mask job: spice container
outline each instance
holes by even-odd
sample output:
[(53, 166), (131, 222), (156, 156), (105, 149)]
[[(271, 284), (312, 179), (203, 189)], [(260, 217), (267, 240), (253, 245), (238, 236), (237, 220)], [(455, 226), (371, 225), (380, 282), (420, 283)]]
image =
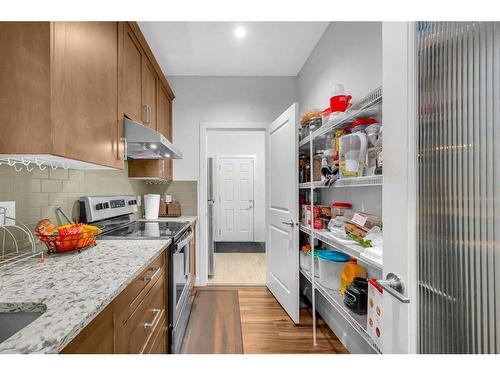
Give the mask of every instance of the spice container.
[(322, 122), (321, 117), (318, 112), (318, 114), (313, 116), (309, 121), (308, 124), (310, 132), (313, 132), (322, 126)]
[(299, 158), (299, 182), (302, 183), (308, 182), (310, 177), (309, 172), (309, 158), (305, 155), (300, 155)]
[(320, 181), (322, 180), (322, 176), (321, 171), (323, 164), (324, 151), (323, 150), (319, 151), (318, 149), (313, 157), (313, 181)]

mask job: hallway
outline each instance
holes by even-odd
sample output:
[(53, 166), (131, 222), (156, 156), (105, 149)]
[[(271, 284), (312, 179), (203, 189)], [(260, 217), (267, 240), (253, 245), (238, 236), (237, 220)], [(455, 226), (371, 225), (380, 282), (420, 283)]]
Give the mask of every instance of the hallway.
[[(346, 349), (319, 316), (317, 322), (317, 346), (312, 346), (312, 317), (308, 309), (301, 309), (301, 325), (295, 325), (266, 287), (225, 286), (198, 288), (197, 293), (206, 291), (215, 292), (236, 292), (238, 304), (231, 310), (231, 297), (212, 294), (211, 298), (196, 298), (193, 306), (184, 341), (182, 353), (189, 354), (213, 353), (222, 354), (291, 354), (295, 353), (310, 354), (347, 354)], [(216, 336), (210, 335), (214, 328), (219, 332)], [(239, 312), (240, 323), (237, 320)], [(239, 343), (242, 342), (242, 349)]]

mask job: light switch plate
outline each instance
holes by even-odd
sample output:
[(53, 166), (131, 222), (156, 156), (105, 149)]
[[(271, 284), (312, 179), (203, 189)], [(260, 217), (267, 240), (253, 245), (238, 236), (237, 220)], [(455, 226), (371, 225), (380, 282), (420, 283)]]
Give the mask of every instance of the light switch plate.
[(13, 225), (16, 223), (12, 220), (6, 219), (6, 217), (9, 217), (15, 219), (15, 201), (3, 201), (5, 202), (0, 202), (0, 207), (6, 208), (5, 215), (1, 209), (0, 213), (0, 226), (9, 225)]

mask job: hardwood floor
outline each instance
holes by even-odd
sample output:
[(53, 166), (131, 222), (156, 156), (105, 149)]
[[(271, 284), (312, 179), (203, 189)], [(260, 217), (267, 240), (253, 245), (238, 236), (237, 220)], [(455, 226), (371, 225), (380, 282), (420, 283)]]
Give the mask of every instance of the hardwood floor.
[(215, 274), (209, 278), (209, 284), (243, 284), (264, 285), (266, 281), (265, 253), (215, 253)]
[[(303, 353), (346, 354), (347, 350), (319, 316), (317, 316), (317, 345), (313, 347), (312, 338), (312, 317), (308, 309), (301, 309), (301, 325), (295, 325), (266, 287), (236, 286), (208, 286), (198, 290), (234, 290), (238, 292), (241, 321), (241, 328), (243, 340), (243, 353), (248, 354), (296, 354)], [(196, 323), (190, 321), (189, 325)]]

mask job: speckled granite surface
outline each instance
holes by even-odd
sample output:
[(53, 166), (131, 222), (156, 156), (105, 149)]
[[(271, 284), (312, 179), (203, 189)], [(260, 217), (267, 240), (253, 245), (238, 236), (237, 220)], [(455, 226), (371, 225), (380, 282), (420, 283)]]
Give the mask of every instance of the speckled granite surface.
[(169, 244), (171, 240), (156, 240), (130, 241), (124, 240), (110, 241), (100, 240), (96, 247), (77, 253), (49, 257), (44, 265), (33, 259), (7, 268), (0, 268), (0, 311), (6, 312), (19, 310), (40, 311), (46, 310), (39, 318), (0, 344), (0, 353), (58, 353), (120, 293)]

